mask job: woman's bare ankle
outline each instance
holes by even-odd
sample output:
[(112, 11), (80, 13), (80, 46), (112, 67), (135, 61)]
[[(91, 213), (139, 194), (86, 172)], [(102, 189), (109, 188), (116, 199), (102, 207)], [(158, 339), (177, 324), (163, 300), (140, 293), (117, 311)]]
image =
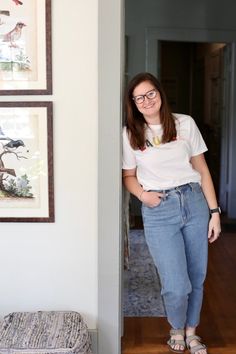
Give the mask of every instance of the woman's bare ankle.
[(186, 335), (186, 337), (193, 335), (196, 335), (196, 327), (186, 327), (185, 331)]

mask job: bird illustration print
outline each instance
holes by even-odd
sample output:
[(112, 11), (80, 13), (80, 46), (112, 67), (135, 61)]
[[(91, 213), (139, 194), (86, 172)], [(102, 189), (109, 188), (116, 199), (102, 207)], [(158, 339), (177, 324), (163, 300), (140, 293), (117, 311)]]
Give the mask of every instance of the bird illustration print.
[[(29, 158), (25, 155), (30, 151), (26, 149), (24, 141), (20, 139), (13, 139), (6, 135), (0, 125), (0, 202), (2, 198), (33, 198), (32, 187), (30, 184), (30, 179), (26, 173), (19, 175), (20, 170), (12, 167), (12, 157), (10, 161), (7, 156), (11, 155), (11, 156), (16, 158), (18, 162)], [(11, 163), (9, 167), (7, 165)], [(5, 143), (3, 142), (8, 141)]]
[(22, 22), (17, 22), (16, 26), (9, 32), (4, 35), (3, 38), (3, 42), (10, 42), (10, 46), (13, 47), (18, 47), (16, 43), (15, 42), (19, 40), (21, 36), (23, 27), (24, 27), (27, 25)]

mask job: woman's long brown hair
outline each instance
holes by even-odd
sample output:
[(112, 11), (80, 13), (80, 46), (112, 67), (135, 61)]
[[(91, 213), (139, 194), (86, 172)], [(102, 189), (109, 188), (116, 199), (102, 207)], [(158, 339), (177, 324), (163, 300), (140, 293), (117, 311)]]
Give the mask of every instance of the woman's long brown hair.
[(163, 129), (162, 143), (167, 143), (175, 139), (177, 134), (176, 129), (175, 123), (175, 119), (169, 107), (165, 93), (160, 83), (155, 76), (149, 73), (144, 72), (137, 75), (130, 81), (127, 87), (125, 95), (125, 122), (130, 141), (131, 146), (136, 150), (141, 149), (145, 146), (145, 131), (147, 124), (141, 112), (139, 112), (133, 99), (133, 92), (136, 87), (141, 83), (147, 81), (154, 85), (160, 94), (162, 103), (160, 110), (160, 119)]

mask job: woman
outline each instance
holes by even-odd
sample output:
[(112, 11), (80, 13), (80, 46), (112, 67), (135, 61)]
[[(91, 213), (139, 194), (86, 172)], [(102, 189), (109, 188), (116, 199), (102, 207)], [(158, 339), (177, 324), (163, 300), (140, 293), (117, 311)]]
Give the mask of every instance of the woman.
[(201, 338), (196, 335), (196, 328), (199, 323), (203, 292), (203, 284), (205, 279), (207, 266), (208, 242), (213, 243), (219, 236), (221, 231), (220, 224), (220, 209), (217, 203), (215, 192), (211, 177), (203, 154), (207, 149), (202, 137), (193, 119), (189, 116), (181, 114), (172, 114), (168, 105), (165, 94), (158, 80), (152, 75), (148, 73), (140, 73), (134, 77), (128, 85), (125, 98), (126, 124), (123, 131), (123, 179), (125, 187), (142, 202), (142, 214), (146, 241), (160, 276), (163, 297), (168, 321), (171, 325), (170, 338), (167, 343), (172, 352), (183, 353), (187, 345), (192, 354), (207, 354), (206, 346), (201, 343)]

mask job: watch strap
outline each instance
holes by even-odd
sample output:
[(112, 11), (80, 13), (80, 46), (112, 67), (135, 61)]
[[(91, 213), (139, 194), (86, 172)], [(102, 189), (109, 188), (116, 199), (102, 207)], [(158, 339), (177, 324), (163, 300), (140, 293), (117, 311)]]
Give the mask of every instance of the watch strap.
[(221, 211), (220, 207), (216, 207), (218, 208), (210, 209), (210, 213), (213, 214), (213, 213), (217, 213), (221, 214)]

